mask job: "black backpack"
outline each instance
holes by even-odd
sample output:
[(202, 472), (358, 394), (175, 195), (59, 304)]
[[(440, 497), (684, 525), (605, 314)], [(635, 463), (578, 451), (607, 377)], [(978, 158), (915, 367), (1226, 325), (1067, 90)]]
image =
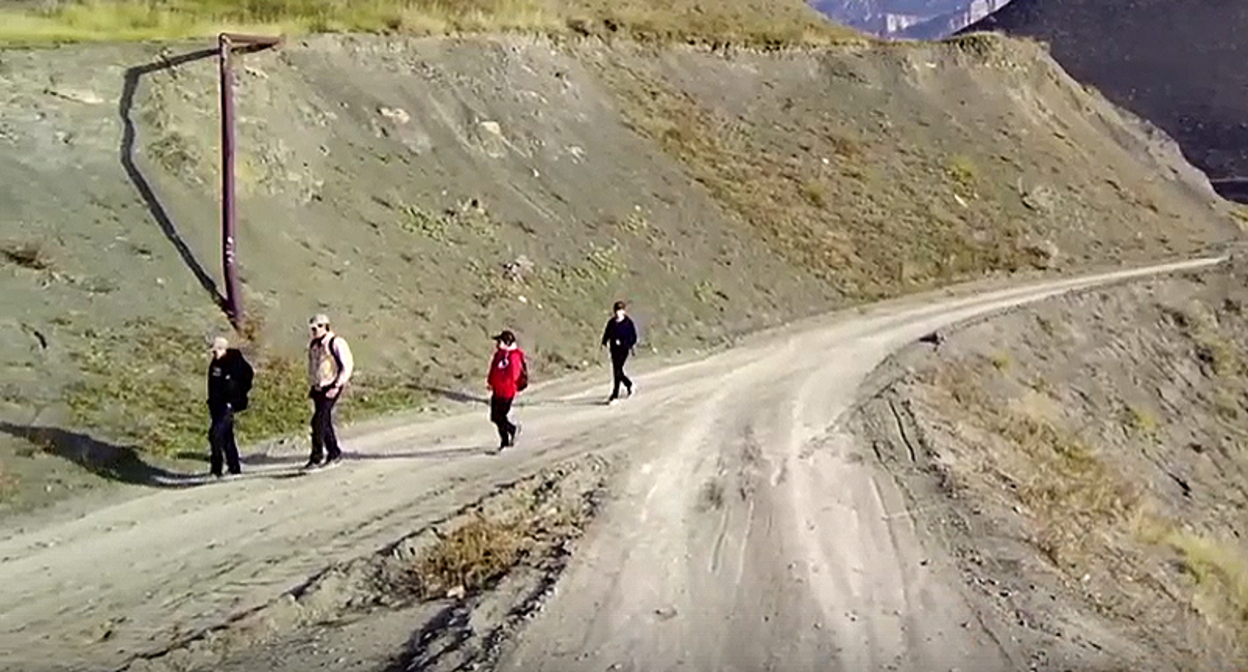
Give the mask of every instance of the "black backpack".
[(252, 387), (254, 375), (254, 371), (252, 367), (243, 356), (241, 352), (236, 352), (238, 366), (237, 377), (235, 380), (235, 399), (233, 405), (235, 411), (240, 411), (244, 410), (248, 407), (249, 403), (248, 395)]

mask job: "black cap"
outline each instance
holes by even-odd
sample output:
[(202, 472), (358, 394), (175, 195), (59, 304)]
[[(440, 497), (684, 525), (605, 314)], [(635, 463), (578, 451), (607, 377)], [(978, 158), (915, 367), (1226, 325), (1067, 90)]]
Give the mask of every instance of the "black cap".
[(509, 330), (503, 330), (502, 332), (495, 336), (493, 340), (502, 342), (507, 345), (514, 344), (516, 340), (513, 332)]

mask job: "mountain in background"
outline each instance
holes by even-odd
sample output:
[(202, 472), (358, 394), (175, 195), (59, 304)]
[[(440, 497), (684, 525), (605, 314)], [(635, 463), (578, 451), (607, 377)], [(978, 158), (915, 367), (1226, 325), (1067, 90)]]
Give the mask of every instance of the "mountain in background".
[(1248, 203), (1248, 66), (1248, 3), (1243, 0), (1131, 0), (1109, 3), (1099, 0), (1017, 0), (959, 32), (995, 31), (1047, 41), (1056, 60), (1075, 78), (1098, 89), (1110, 100), (1153, 122), (1177, 140), (1189, 161), (1205, 172), (1221, 195)]
[(1011, 0), (812, 0), (812, 6), (837, 22), (880, 37), (890, 39), (938, 39), (946, 37), (1006, 5)]

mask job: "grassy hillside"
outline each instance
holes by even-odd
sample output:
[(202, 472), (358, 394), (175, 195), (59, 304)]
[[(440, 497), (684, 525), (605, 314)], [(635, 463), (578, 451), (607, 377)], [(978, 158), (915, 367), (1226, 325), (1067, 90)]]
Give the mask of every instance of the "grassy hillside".
[(630, 36), (634, 38), (728, 42), (759, 44), (822, 43), (856, 36), (854, 32), (829, 23), (799, 0), (748, 0), (706, 3), (686, 0), (659, 3), (648, 0), (252, 0), (54, 0), (50, 2), (11, 2), (9, 7), (0, 7), (0, 43), (16, 44), (73, 41), (163, 40), (213, 36), (218, 30), (281, 32), (288, 35), (327, 32), (378, 32), (426, 35), (459, 32), (490, 32), (519, 31), (556, 35), (569, 33)]
[[(596, 341), (611, 300), (630, 299), (648, 349), (665, 352), (726, 342), (737, 334), (818, 311), (988, 275), (1064, 271), (1188, 254), (1236, 235), (1225, 209), (1166, 139), (1075, 84), (1034, 44), (978, 38), (915, 46), (861, 44), (767, 52), (513, 35), (457, 38), (315, 36), (241, 58), (238, 90), (240, 261), (249, 323), (247, 349), (261, 365), (256, 405), (241, 422), (245, 439), (302, 430), (307, 420), (298, 362), (310, 312), (328, 311), (358, 354), (360, 383), (342, 409), (346, 418), (427, 401), (439, 390), (479, 394), (490, 333), (511, 325), (533, 357), (535, 380), (602, 365)], [(219, 287), (217, 65), (198, 43), (86, 45), (0, 52), (6, 82), (0, 158), (0, 364), (6, 380), (0, 407), (13, 477), (30, 483), (70, 477), (50, 455), (93, 464), (103, 455), (203, 453), (202, 377), (207, 336), (228, 327), (213, 303)]]

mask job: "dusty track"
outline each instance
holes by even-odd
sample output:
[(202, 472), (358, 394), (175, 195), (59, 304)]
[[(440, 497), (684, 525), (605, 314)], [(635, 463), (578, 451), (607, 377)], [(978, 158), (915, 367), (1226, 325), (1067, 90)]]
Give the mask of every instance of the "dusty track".
[(603, 387), (563, 381), (535, 390), (518, 414), (525, 426), (520, 447), (495, 457), (479, 453), (494, 440), (483, 411), (376, 432), (353, 440), (347, 449), (365, 458), (338, 470), (299, 478), (251, 478), (234, 483), (163, 491), (33, 531), (9, 532), (0, 543), (0, 669), (112, 669), (145, 652), (166, 648), (183, 633), (225, 621), (230, 615), (266, 602), (336, 560), (363, 555), (508, 481), (568, 457), (589, 452), (626, 453), (631, 464), (541, 616), (501, 655), (500, 669), (827, 669), (921, 669), (1002, 670), (1022, 666), (1021, 654), (992, 639), (904, 512), (904, 501), (889, 476), (853, 457), (837, 421), (852, 404), (860, 381), (892, 350), (941, 325), (1080, 287), (1213, 263), (1203, 260), (955, 298), (911, 300), (825, 318), (761, 336), (714, 357), (638, 375), (639, 396), (614, 407), (597, 405)]

